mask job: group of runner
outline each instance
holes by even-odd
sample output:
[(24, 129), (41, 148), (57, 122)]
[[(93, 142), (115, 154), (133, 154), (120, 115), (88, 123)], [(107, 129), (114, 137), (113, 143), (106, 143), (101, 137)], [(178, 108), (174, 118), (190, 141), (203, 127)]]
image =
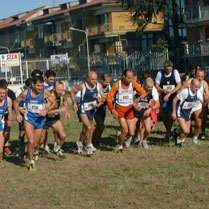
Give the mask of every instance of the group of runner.
[[(100, 140), (103, 132), (107, 106), (110, 111), (113, 118), (118, 119), (120, 127), (120, 132), (118, 138), (118, 144), (115, 149), (116, 152), (122, 152), (124, 144), (128, 148), (132, 143), (142, 145), (145, 149), (149, 148), (148, 141), (148, 137), (157, 120), (159, 111), (166, 129), (165, 143), (169, 143), (172, 135), (175, 140), (175, 144), (180, 147), (185, 140), (186, 136), (190, 133), (191, 121), (191, 115), (194, 114), (195, 122), (195, 126), (194, 135), (192, 141), (197, 145), (199, 135), (202, 127), (202, 138), (205, 138), (205, 125), (207, 113), (209, 96), (208, 91), (208, 83), (204, 80), (205, 74), (204, 70), (195, 65), (192, 65), (191, 74), (187, 74), (181, 81), (180, 75), (177, 69), (173, 69), (173, 63), (169, 60), (164, 63), (164, 69), (158, 72), (155, 81), (147, 74), (139, 81), (136, 75), (132, 69), (125, 69), (121, 77), (111, 88), (111, 79), (110, 74), (104, 73), (99, 80), (96, 71), (89, 71), (86, 81), (75, 87), (70, 91), (70, 95), (73, 110), (77, 113), (79, 120), (83, 124), (79, 140), (76, 142), (78, 154), (82, 154), (85, 149), (87, 155), (92, 155), (100, 146)], [(19, 89), (16, 93), (16, 98), (14, 102), (14, 107), (19, 125), (19, 137), (20, 145), (18, 156), (23, 157), (25, 152), (24, 139), (26, 133), (28, 140), (27, 148), (29, 160), (29, 170), (35, 170), (35, 163), (39, 158), (39, 151), (40, 147), (44, 148), (46, 152), (50, 152), (47, 139), (48, 133), (48, 129), (52, 127), (54, 134), (54, 145), (53, 150), (56, 155), (60, 157), (65, 157), (62, 146), (66, 138), (66, 134), (59, 114), (63, 112), (66, 118), (70, 120), (69, 106), (66, 94), (64, 90), (64, 83), (56, 80), (56, 74), (52, 69), (45, 72), (44, 79), (41, 71), (36, 70), (31, 73), (31, 78), (27, 79), (23, 88)], [(12, 122), (12, 101), (7, 95), (8, 90), (5, 80), (0, 80), (0, 161), (2, 160), (3, 154), (3, 148), (5, 144), (5, 126), (10, 127)], [(176, 119), (179, 124), (179, 128), (172, 130), (172, 125)], [(94, 129), (93, 119), (96, 123), (96, 128)]]

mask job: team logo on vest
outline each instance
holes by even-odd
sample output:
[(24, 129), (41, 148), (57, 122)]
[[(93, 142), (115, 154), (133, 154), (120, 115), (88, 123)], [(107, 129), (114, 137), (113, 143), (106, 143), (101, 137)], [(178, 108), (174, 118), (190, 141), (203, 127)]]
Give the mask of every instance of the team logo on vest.
[(167, 81), (168, 86), (170, 83), (170, 81)]

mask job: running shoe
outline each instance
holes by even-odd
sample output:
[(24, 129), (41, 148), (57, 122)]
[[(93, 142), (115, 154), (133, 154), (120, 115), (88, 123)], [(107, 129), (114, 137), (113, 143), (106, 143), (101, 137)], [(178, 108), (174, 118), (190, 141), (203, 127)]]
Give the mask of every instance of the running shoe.
[(89, 155), (93, 155), (93, 150), (91, 146), (92, 145), (88, 145), (84, 147), (86, 148), (85, 149), (87, 153), (87, 155), (91, 156)]
[(47, 154), (51, 153), (50, 152), (50, 149), (48, 145), (45, 145), (44, 149)]
[(21, 159), (24, 159), (25, 151), (25, 147), (20, 147), (18, 153), (15, 155)]
[(164, 139), (166, 143), (170, 143), (170, 136), (171, 134), (170, 133), (166, 133), (166, 135)]
[(93, 152), (94, 152), (98, 149), (95, 148), (93, 144), (88, 145), (91, 147), (92, 151)]
[(77, 141), (76, 143), (78, 151), (77, 149), (77, 153), (79, 154), (82, 154), (83, 152), (83, 145), (81, 141)]
[(198, 144), (198, 137), (196, 136), (194, 136), (192, 140), (194, 144)]
[(202, 141), (203, 140), (207, 138), (206, 137), (205, 133), (202, 133), (200, 137)]
[(57, 156), (61, 158), (66, 158), (66, 157), (61, 149), (59, 149), (56, 153)]
[(122, 153), (123, 151), (123, 146), (121, 145), (117, 145), (115, 149), (115, 152), (118, 153)]
[(28, 168), (30, 172), (31, 171), (35, 171), (37, 169), (35, 167), (35, 163), (30, 163)]
[(132, 136), (130, 136), (126, 139), (125, 143), (124, 143), (126, 148), (129, 148), (131, 144), (132, 140)]
[(39, 153), (35, 153), (37, 154), (34, 154), (34, 161), (39, 161)]
[(142, 141), (142, 145), (144, 149), (149, 149), (148, 143), (146, 141)]
[(6, 146), (4, 150), (5, 154), (9, 155), (13, 153), (12, 152), (8, 146)]

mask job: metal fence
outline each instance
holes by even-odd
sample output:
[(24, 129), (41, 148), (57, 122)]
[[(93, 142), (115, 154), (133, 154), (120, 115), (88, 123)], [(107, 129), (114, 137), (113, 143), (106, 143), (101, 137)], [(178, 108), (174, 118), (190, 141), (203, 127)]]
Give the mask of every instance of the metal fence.
[[(58, 80), (67, 80), (70, 86), (77, 84), (85, 79), (88, 72), (87, 65), (87, 58), (69, 58), (69, 63), (60, 63), (59, 60), (52, 60), (48, 59), (42, 60), (32, 60), (22, 61), (22, 68), (18, 67), (9, 67), (5, 73), (1, 68), (0, 79), (5, 78), (9, 84), (19, 84), (23, 81), (28, 78), (33, 70), (38, 69), (45, 73), (49, 69), (55, 70)], [(123, 70), (127, 68), (131, 68), (135, 70), (136, 73), (140, 73), (142, 71), (149, 71), (150, 73), (154, 73), (158, 70), (162, 69), (164, 61), (168, 58), (168, 50), (160, 53), (155, 53), (150, 51), (148, 52), (135, 52), (131, 54), (116, 54), (113, 56), (91, 56), (90, 61), (91, 69), (95, 70), (99, 75), (103, 73), (109, 73), (112, 77), (118, 79), (121, 75)]]

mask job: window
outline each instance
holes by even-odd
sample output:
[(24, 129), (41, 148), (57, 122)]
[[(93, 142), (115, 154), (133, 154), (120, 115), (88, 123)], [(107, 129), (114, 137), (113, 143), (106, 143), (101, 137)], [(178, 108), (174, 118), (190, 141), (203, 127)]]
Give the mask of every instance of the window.
[(44, 36), (43, 31), (43, 26), (38, 26), (38, 37), (39, 39), (43, 39)]
[(151, 49), (153, 44), (153, 34), (145, 34), (147, 35), (142, 35), (142, 51), (146, 51)]
[(103, 15), (99, 15), (99, 24), (104, 24), (108, 23), (108, 14), (101, 14)]

